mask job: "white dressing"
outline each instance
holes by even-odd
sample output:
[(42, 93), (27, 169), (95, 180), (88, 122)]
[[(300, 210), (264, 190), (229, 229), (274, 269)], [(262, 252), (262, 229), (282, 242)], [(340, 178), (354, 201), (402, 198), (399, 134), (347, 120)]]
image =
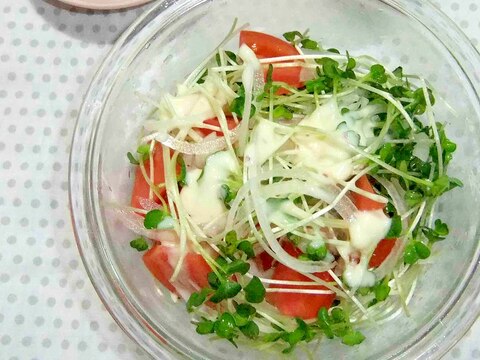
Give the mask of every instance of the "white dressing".
[(372, 272), (367, 270), (367, 264), (362, 263), (356, 264), (349, 262), (347, 262), (343, 274), (343, 278), (346, 282), (351, 288), (370, 287), (375, 285), (376, 280), (375, 276)]
[(255, 160), (257, 164), (261, 165), (267, 160), (283, 145), (287, 142), (293, 132), (293, 129), (265, 119), (260, 119), (253, 131), (246, 152), (246, 156), (251, 155), (253, 151), (255, 154)]
[(378, 242), (386, 237), (391, 225), (391, 219), (384, 214), (383, 210), (379, 209), (380, 210), (368, 211), (359, 211), (355, 213), (350, 225), (350, 239), (352, 247), (362, 252), (371, 252), (377, 246)]
[(218, 152), (208, 157), (204, 169), (195, 169), (187, 171), (186, 184), (182, 189), (180, 193), (180, 198), (185, 209), (194, 223), (204, 228), (207, 235), (214, 235), (223, 229), (225, 225), (227, 214), (227, 210), (222, 199), (222, 190), (221, 186), (227, 182), (229, 177), (234, 173), (238, 172), (237, 163), (229, 151)]

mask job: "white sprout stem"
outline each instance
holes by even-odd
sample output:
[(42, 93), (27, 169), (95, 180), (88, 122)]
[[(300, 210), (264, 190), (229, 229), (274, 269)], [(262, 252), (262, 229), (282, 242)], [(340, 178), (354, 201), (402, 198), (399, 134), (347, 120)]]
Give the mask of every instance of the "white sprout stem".
[[(150, 143), (149, 156), (150, 180), (153, 185), (155, 182), (154, 171), (154, 167), (153, 154), (155, 147), (155, 140), (152, 140), (151, 145)], [(152, 200), (153, 200), (153, 191), (152, 187), (149, 187), (149, 199)]]
[(266, 291), (268, 293), (292, 293), (305, 294), (320, 295), (335, 294), (331, 291), (325, 290), (307, 289), (287, 288), (267, 288)]
[(436, 124), (432, 111), (432, 105), (430, 100), (430, 96), (427, 89), (424, 79), (421, 79), (422, 87), (423, 92), (426, 103), (426, 112), (428, 120), (433, 132), (437, 153), (438, 161), (438, 166), (439, 176), (442, 176), (444, 171), (443, 166), (443, 152)]

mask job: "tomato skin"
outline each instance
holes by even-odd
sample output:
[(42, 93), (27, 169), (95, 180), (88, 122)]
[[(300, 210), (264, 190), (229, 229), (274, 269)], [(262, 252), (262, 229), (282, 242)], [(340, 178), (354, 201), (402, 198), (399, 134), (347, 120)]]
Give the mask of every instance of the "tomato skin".
[[(212, 133), (214, 133), (219, 136), (223, 136), (223, 132), (221, 131), (216, 131), (209, 129), (201, 128), (196, 129), (196, 131), (200, 133), (204, 137)], [(227, 126), (229, 130), (230, 130), (234, 129), (237, 125), (233, 117), (229, 116), (226, 117), (227, 122)], [(204, 121), (202, 122), (206, 124), (220, 127), (220, 124), (218, 118), (211, 118)]]
[[(287, 42), (271, 35), (259, 32), (244, 30), (240, 32), (240, 45), (245, 44), (251, 48), (258, 58), (268, 58), (275, 57), (300, 55), (294, 46)], [(274, 68), (272, 75), (272, 80), (276, 82), (284, 82), (295, 88), (299, 88), (303, 86), (303, 82), (300, 82), (301, 66), (296, 67)], [(282, 88), (277, 91), (277, 95), (289, 94), (288, 90)], [(264, 71), (265, 81), (267, 71)]]
[[(132, 192), (131, 201), (131, 206), (135, 208), (142, 208), (140, 204), (140, 198), (148, 199), (149, 197), (150, 188), (141, 171), (140, 166), (137, 166), (135, 172), (135, 179)], [(164, 165), (163, 160), (163, 149), (161, 145), (156, 145), (153, 152), (154, 174), (154, 183), (157, 184), (164, 183), (165, 181)], [(145, 169), (148, 176), (150, 176), (150, 162), (148, 158), (144, 163)], [(160, 195), (165, 196), (166, 192), (165, 186), (159, 189)], [(160, 203), (159, 199), (154, 193), (154, 202)]]
[(271, 269), (272, 268), (275, 261), (273, 257), (270, 256), (267, 252), (263, 251), (256, 256), (254, 260), (258, 268), (263, 271), (267, 271)]
[[(336, 296), (335, 294), (310, 294), (272, 292), (267, 294), (266, 298), (268, 302), (276, 307), (284, 315), (306, 319), (315, 318), (320, 308), (325, 307), (330, 308)], [(302, 281), (311, 282), (311, 279), (280, 263), (275, 267), (272, 279), (277, 280)], [(295, 247), (290, 243), (283, 244), (284, 250), (292, 256), (297, 257), (301, 254), (300, 250)], [(314, 275), (323, 280), (329, 282), (334, 281), (328, 272), (314, 273)], [(280, 285), (272, 284), (269, 288), (305, 288), (304, 286), (288, 285)], [(327, 290), (327, 288), (320, 285), (318, 286), (309, 286), (308, 289)]]
[[(365, 197), (352, 191), (351, 195), (352, 199), (358, 210), (365, 211), (376, 210), (383, 209), (385, 205)], [(370, 193), (374, 194), (375, 192), (367, 176), (364, 174), (361, 178), (356, 181), (356, 186), (361, 189)]]
[(370, 259), (369, 263), (369, 267), (371, 268), (380, 266), (390, 253), (395, 245), (396, 241), (396, 239), (382, 239), (377, 245)]
[(185, 262), (188, 273), (192, 281), (197, 284), (200, 288), (209, 287), (208, 279), (208, 275), (212, 270), (211, 268), (205, 260), (200, 254), (192, 253), (194, 252), (189, 252), (185, 258)]
[(177, 292), (174, 286), (169, 280), (173, 274), (174, 270), (172, 266), (170, 265), (168, 260), (169, 256), (169, 252), (167, 247), (162, 245), (155, 245), (147, 251), (143, 256), (144, 263), (148, 269), (157, 280), (171, 292), (176, 294)]
[(245, 44), (251, 48), (257, 56), (259, 58), (278, 57), (282, 56), (299, 55), (295, 47), (289, 43), (283, 40), (271, 35), (259, 32), (247, 30), (242, 30), (240, 33), (240, 45)]

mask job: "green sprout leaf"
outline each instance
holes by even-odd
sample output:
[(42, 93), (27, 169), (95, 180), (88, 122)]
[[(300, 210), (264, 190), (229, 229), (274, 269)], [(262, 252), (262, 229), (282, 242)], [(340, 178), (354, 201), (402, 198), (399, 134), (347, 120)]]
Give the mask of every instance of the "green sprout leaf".
[(279, 105), (281, 106), (276, 106), (273, 111), (273, 118), (276, 119), (281, 119), (290, 120), (293, 118), (293, 114), (288, 108), (283, 105)]
[(155, 229), (159, 228), (159, 225), (161, 227), (163, 221), (169, 222), (169, 218), (171, 218), (167, 212), (163, 210), (157, 209), (156, 209), (149, 211), (145, 216), (144, 223), (144, 227), (147, 229)]
[(141, 164), (139, 162), (134, 156), (131, 152), (127, 152), (127, 157), (129, 161), (132, 165), (137, 165)]
[(251, 280), (245, 287), (244, 289), (245, 295), (246, 300), (251, 303), (260, 303), (264, 300), (266, 292), (265, 288), (260, 280), (257, 276), (254, 276)]
[(396, 215), (392, 217), (391, 222), (391, 226), (386, 236), (387, 240), (388, 239), (396, 238), (400, 236), (402, 232), (402, 221), (400, 216)]
[(214, 333), (215, 332), (214, 329), (215, 322), (209, 320), (203, 319), (203, 320), (198, 323), (197, 322), (196, 331), (197, 333), (202, 335)]
[(254, 339), (258, 337), (260, 332), (258, 326), (254, 321), (250, 320), (244, 325), (240, 327), (239, 328), (242, 333), (247, 337), (251, 339)]
[(143, 251), (147, 250), (149, 246), (147, 242), (142, 236), (131, 241), (130, 242), (130, 246), (140, 252)]
[(365, 336), (363, 334), (358, 331), (351, 331), (342, 337), (342, 343), (346, 345), (351, 346), (357, 345), (361, 343), (365, 340)]
[(241, 285), (235, 282), (228, 280), (224, 281), (223, 281), (215, 292), (210, 299), (210, 301), (214, 303), (218, 303), (226, 299), (235, 297), (241, 290), (242, 289)]

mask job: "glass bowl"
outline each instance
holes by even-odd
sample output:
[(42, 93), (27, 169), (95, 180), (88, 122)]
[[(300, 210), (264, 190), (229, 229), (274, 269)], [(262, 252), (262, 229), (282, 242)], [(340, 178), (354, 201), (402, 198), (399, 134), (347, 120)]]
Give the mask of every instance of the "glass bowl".
[[(323, 341), (318, 351), (326, 358), (333, 354), (336, 359), (386, 359), (437, 358), (443, 355), (465, 332), (478, 316), (480, 309), (479, 245), (478, 238), (479, 227), (480, 103), (479, 55), (458, 28), (429, 2), (417, 0), (241, 0), (161, 0), (144, 14), (121, 36), (94, 77), (80, 112), (71, 150), (70, 177), (71, 210), (79, 249), (92, 282), (106, 307), (122, 328), (150, 355), (157, 358), (231, 359), (278, 358), (276, 354), (262, 353), (246, 348), (236, 349), (225, 341), (212, 341), (196, 334), (183, 304), (176, 304), (162, 294), (141, 261), (141, 257), (127, 245), (132, 236), (102, 205), (109, 202), (128, 203), (132, 180), (132, 171), (125, 155), (134, 148), (140, 124), (152, 108), (137, 94), (148, 94), (152, 99), (170, 90), (205, 58), (227, 33), (235, 17), (242, 23), (249, 22), (252, 28), (279, 35), (286, 31), (310, 29), (311, 38), (320, 39), (324, 47), (336, 47), (354, 54), (370, 54), (392, 68), (402, 65), (407, 72), (421, 74), (430, 81), (444, 100), (436, 108), (438, 119), (447, 122), (449, 135), (459, 146), (450, 172), (464, 181), (465, 187), (448, 194), (436, 207), (435, 216), (447, 220), (451, 229), (449, 239), (436, 245), (433, 253), (441, 253), (424, 270), (410, 305), (410, 317), (403, 315), (378, 327), (364, 330), (368, 339), (358, 347), (346, 347), (335, 341)], [(236, 48), (236, 40), (230, 46)]]

